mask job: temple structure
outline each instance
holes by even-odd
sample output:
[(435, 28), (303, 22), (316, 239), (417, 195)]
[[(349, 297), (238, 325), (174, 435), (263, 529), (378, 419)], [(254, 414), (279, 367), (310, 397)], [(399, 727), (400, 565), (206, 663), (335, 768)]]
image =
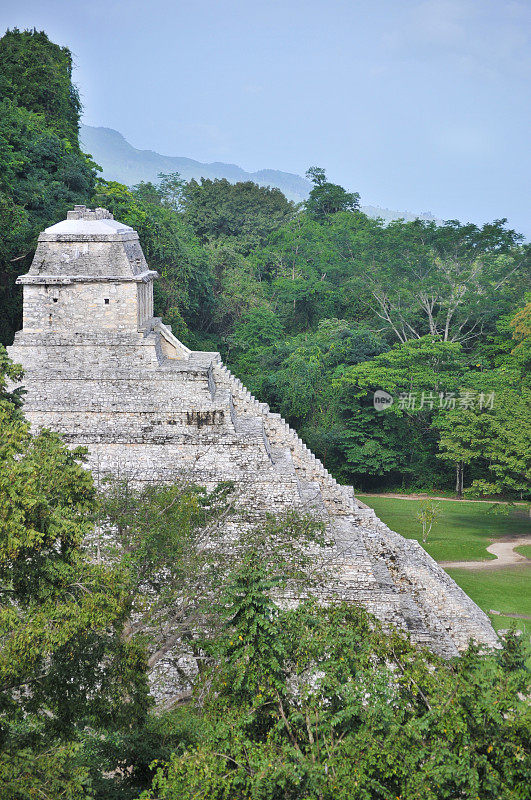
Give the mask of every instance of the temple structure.
[(24, 322), (9, 351), (12, 359), (24, 367), (25, 413), (34, 428), (47, 427), (61, 433), (69, 446), (86, 445), (90, 451), (89, 465), (96, 475), (107, 472), (128, 476), (136, 482), (190, 480), (213, 489), (220, 481), (232, 480), (237, 488), (239, 507), (253, 519), (290, 508), (312, 509), (324, 519), (335, 546), (329, 550), (336, 584), (343, 599), (362, 604), (387, 624), (393, 624), (409, 632), (412, 640), (446, 657), (454, 656), (472, 640), (495, 646), (497, 639), (487, 617), (415, 540), (406, 540), (385, 526), (369, 508), (355, 498), (352, 487), (339, 485), (284, 420), (255, 399), (222, 363), (219, 353), (189, 351), (153, 313), (153, 282), (157, 274), (148, 268), (135, 230), (114, 220), (109, 211), (76, 206), (66, 219), (42, 232), (30, 271), (18, 279), (24, 290)]

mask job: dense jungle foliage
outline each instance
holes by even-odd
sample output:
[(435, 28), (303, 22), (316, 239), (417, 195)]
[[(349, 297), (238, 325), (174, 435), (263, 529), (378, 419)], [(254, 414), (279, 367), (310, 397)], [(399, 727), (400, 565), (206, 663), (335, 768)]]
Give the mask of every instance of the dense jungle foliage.
[[(252, 537), (246, 531), (237, 551), (215, 550), (216, 532), (230, 508), (231, 486), (221, 486), (210, 495), (195, 486), (150, 487), (138, 494), (116, 482), (100, 497), (82, 463), (83, 451), (69, 451), (55, 434), (45, 431), (32, 436), (20, 411), (20, 396), (8, 390), (7, 379), (18, 380), (19, 370), (0, 352), (0, 783), (4, 800), (132, 800), (136, 798), (233, 800), (380, 800), (442, 800), (446, 798), (525, 800), (531, 775), (529, 696), (531, 689), (523, 641), (513, 633), (506, 636), (499, 651), (481, 653), (473, 644), (462, 657), (448, 662), (412, 646), (402, 633), (383, 632), (379, 623), (362, 609), (340, 604), (324, 610), (309, 599), (294, 609), (279, 609), (270, 596), (301, 578), (308, 587), (321, 577), (314, 549), (323, 540), (319, 525), (292, 515), (261, 527)], [(146, 675), (172, 648), (178, 665), (180, 655), (193, 654), (198, 666), (192, 689), (170, 698), (155, 712)], [(117, 541), (106, 545), (92, 531), (117, 529)], [(314, 543), (311, 559), (304, 559), (304, 541)], [(158, 643), (157, 631), (170, 629), (172, 636)]]
[[(69, 451), (54, 433), (32, 434), (21, 412), (23, 393), (9, 389), (22, 375), (0, 347), (0, 781), (2, 800), (111, 800), (199, 798), (293, 800), (525, 800), (531, 780), (529, 678), (522, 638), (508, 634), (497, 652), (480, 653), (473, 645), (462, 658), (447, 662), (412, 646), (402, 634), (385, 632), (369, 614), (349, 606), (318, 609), (310, 598), (296, 609), (278, 609), (270, 595), (301, 579), (309, 587), (322, 576), (318, 557), (306, 558), (301, 543), (322, 544), (323, 532), (314, 521), (292, 515), (267, 521), (231, 555), (215, 549), (216, 536), (232, 505), (230, 484), (209, 493), (197, 486), (150, 487), (139, 494), (116, 482), (100, 495), (83, 464), (83, 450)], [(485, 226), (396, 222), (386, 227), (359, 212), (357, 195), (329, 182), (319, 167), (308, 171), (315, 186), (304, 208), (295, 208), (278, 190), (221, 181), (183, 182), (174, 174), (133, 188), (96, 179), (96, 165), (78, 149), (79, 97), (71, 82), (71, 55), (40, 33), (13, 30), (0, 39), (0, 287), (2, 341), (9, 343), (20, 324), (21, 300), (14, 278), (28, 269), (39, 230), (63, 218), (73, 203), (103, 205), (139, 232), (149, 265), (159, 271), (156, 309), (190, 347), (215, 348), (258, 395), (289, 418), (337, 476), (361, 486), (450, 486), (455, 472), (458, 486), (516, 497), (528, 490), (530, 314), (528, 247), (501, 220)], [(168, 640), (154, 647), (153, 630), (172, 630), (171, 647), (193, 654), (199, 667), (192, 689), (154, 713), (147, 670), (167, 655)], [(387, 411), (375, 411), (371, 398), (378, 388), (395, 396)], [(112, 545), (97, 534), (110, 526), (118, 533)]]
[[(515, 497), (528, 496), (531, 423), (529, 373), (531, 324), (530, 247), (502, 219), (479, 226), (451, 220), (443, 225), (423, 221), (383, 223), (358, 211), (359, 196), (327, 181), (324, 170), (314, 167), (307, 172), (314, 185), (307, 203), (298, 208), (277, 190), (223, 180), (181, 181), (178, 175), (161, 175), (159, 184), (145, 183), (132, 187), (97, 179), (95, 163), (78, 149), (79, 96), (71, 81), (71, 55), (41, 33), (12, 31), (0, 39), (0, 234), (2, 341), (8, 344), (21, 321), (21, 297), (14, 278), (28, 269), (39, 230), (63, 217), (75, 202), (104, 206), (138, 231), (149, 265), (161, 274), (155, 288), (156, 311), (191, 348), (217, 350), (250, 390), (289, 421), (337, 478), (365, 491), (386, 488), (453, 489)], [(376, 389), (392, 394), (394, 403), (381, 411), (372, 404)]]

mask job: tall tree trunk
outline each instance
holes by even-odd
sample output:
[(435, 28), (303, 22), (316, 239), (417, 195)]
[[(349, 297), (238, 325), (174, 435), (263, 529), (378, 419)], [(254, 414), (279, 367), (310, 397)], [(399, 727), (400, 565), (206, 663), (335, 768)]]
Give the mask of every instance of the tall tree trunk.
[(463, 495), (464, 475), (464, 462), (461, 461), (456, 463), (456, 493), (459, 499), (462, 499)]

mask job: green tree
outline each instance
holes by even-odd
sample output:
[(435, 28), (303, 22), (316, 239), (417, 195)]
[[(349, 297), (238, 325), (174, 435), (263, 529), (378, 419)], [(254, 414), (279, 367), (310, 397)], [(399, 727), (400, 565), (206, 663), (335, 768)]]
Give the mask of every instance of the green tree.
[[(448, 397), (455, 397), (462, 383), (466, 368), (461, 346), (457, 343), (442, 342), (430, 335), (398, 345), (368, 361), (338, 371), (332, 386), (336, 406), (344, 427), (340, 443), (344, 456), (343, 470), (345, 475), (363, 476), (369, 466), (373, 475), (389, 475), (426, 485), (438, 479), (436, 452), (438, 433), (434, 423), (440, 405), (445, 403)], [(375, 410), (372, 397), (377, 390), (383, 390), (394, 398), (393, 404), (383, 411)]]
[(489, 473), (485, 479), (474, 480), (470, 491), (474, 494), (500, 494), (515, 498), (529, 498), (531, 479), (531, 391), (525, 387), (520, 388), (507, 388), (496, 395), (495, 408), (487, 417), (488, 425), (484, 442), (484, 454), (488, 462)]
[(510, 634), (501, 651), (481, 655), (473, 645), (461, 658), (449, 663), (414, 647), (398, 632), (384, 633), (379, 623), (362, 609), (341, 603), (325, 609), (307, 601), (294, 610), (279, 610), (271, 600), (271, 584), (255, 561), (236, 573), (226, 615), (229, 624), (218, 641), (216, 659), (197, 692), (197, 740), (157, 770), (152, 791), (145, 796), (167, 800), (243, 798), (318, 798), (322, 800), (387, 800), (398, 797), (438, 800), (460, 796), (496, 800), (524, 800), (530, 767), (529, 720), (522, 694), (530, 683), (522, 643)]
[(283, 327), (277, 316), (270, 307), (263, 305), (245, 311), (234, 327), (233, 344), (241, 351), (247, 353), (260, 348), (274, 346), (283, 336)]
[(325, 171), (318, 167), (310, 167), (306, 173), (306, 177), (312, 181), (314, 185), (305, 204), (306, 211), (313, 217), (320, 222), (326, 221), (331, 216), (341, 211), (354, 211), (358, 209), (360, 197), (359, 193), (349, 193), (341, 186), (327, 181)]
[(178, 211), (182, 210), (184, 188), (186, 184), (178, 172), (173, 173), (158, 173), (159, 183), (158, 188), (160, 192), (162, 204), (174, 211)]
[(225, 179), (209, 179), (201, 178), (201, 183), (192, 180), (182, 188), (182, 201), (185, 217), (202, 242), (216, 241), (221, 242), (229, 242), (241, 252), (245, 254), (255, 247), (263, 243), (268, 235), (295, 214), (295, 205), (287, 200), (279, 189), (259, 186), (251, 181), (231, 183)]
[(438, 504), (428, 500), (421, 503), (416, 518), (419, 522), (422, 528), (422, 541), (426, 542), (433, 527), (436, 523), (441, 513), (440, 504)]
[(64, 218), (67, 210), (77, 203), (87, 203), (93, 191), (96, 165), (80, 151), (78, 137), (80, 106), (77, 92), (71, 81), (71, 55), (67, 48), (61, 48), (49, 41), (45, 33), (14, 30), (6, 33), (0, 40), (0, 301), (3, 312), (0, 318), (0, 342), (10, 343), (14, 333), (21, 325), (21, 292), (15, 285), (16, 276), (28, 270), (33, 254), (37, 236), (45, 227)]
[[(215, 610), (221, 603), (228, 576), (238, 563), (244, 562), (250, 551), (259, 553), (263, 567), (278, 580), (290, 581), (292, 586), (305, 582), (311, 583), (313, 576), (324, 569), (314, 546), (324, 543), (322, 527), (317, 521), (292, 512), (276, 518), (272, 516), (257, 528), (243, 525), (238, 513), (238, 495), (231, 483), (221, 484), (211, 492), (183, 480), (181, 484), (136, 489), (128, 482), (107, 479), (104, 494), (101, 498), (100, 524), (115, 531), (115, 541), (110, 545), (98, 541), (96, 553), (120, 558), (121, 568), (127, 577), (123, 587), (128, 594), (131, 616), (125, 628), (125, 639), (141, 634), (149, 634), (151, 642), (149, 666), (153, 668), (179, 646), (181, 652), (200, 658), (200, 646), (206, 629), (215, 624)], [(227, 520), (233, 523), (236, 518), (242, 528), (240, 536), (235, 535), (229, 547), (226, 540)], [(183, 674), (183, 684), (189, 683), (189, 676)], [(306, 548), (314, 544), (311, 554)]]
[(519, 283), (529, 271), (529, 248), (521, 245), (521, 236), (505, 228), (505, 220), (497, 220), (480, 228), (474, 225), (462, 226), (455, 222), (449, 222), (442, 226), (416, 221), (411, 223), (393, 222), (387, 228), (375, 256), (378, 265), (368, 276), (372, 296), (371, 309), (376, 316), (401, 343), (430, 334), (444, 341), (457, 341), (469, 344), (476, 340), (503, 310), (508, 311), (519, 292)]
[(30, 30), (21, 31), (16, 28), (7, 31), (0, 40), (0, 97), (8, 99), (36, 114), (43, 115), (47, 126), (53, 130), (61, 139), (66, 138), (74, 149), (79, 151), (79, 143), (78, 139), (81, 105), (77, 89), (72, 83), (72, 56), (69, 49), (51, 42), (44, 31)]
[[(527, 299), (526, 304), (515, 313), (509, 323), (512, 335), (513, 345), (511, 351), (511, 356), (521, 372), (526, 384), (529, 385), (529, 375), (531, 371), (531, 300)], [(518, 344), (514, 345), (515, 340)]]
[(228, 608), (223, 633), (222, 656), (227, 664), (229, 681), (222, 681), (226, 688), (221, 690), (225, 694), (253, 703), (258, 694), (260, 701), (263, 695), (281, 687), (282, 683), (285, 652), (284, 643), (278, 638), (278, 625), (279, 609), (271, 600), (271, 592), (279, 585), (280, 577), (272, 578), (256, 553), (249, 553), (239, 569), (233, 573), (224, 598), (224, 605)]
[(47, 431), (32, 435), (18, 408), (18, 397), (5, 390), (6, 378), (21, 379), (20, 371), (6, 360), (5, 351), (1, 354), (0, 397), (0, 596), (0, 768), (4, 798), (53, 797), (60, 790), (75, 798), (89, 796), (86, 776), (75, 759), (79, 735), (87, 725), (95, 729), (128, 727), (142, 721), (148, 706), (144, 651), (135, 638), (125, 642), (121, 634), (130, 609), (121, 569), (88, 562), (82, 543), (94, 527), (95, 493), (91, 475), (82, 467), (83, 450), (68, 451), (58, 436)]
[(462, 496), (464, 468), (466, 464), (474, 466), (474, 479), (468, 493), (479, 495), (500, 494), (510, 498), (528, 497), (531, 476), (531, 450), (529, 444), (531, 436), (531, 393), (529, 385), (529, 345), (531, 334), (528, 322), (528, 309), (526, 305), (511, 316), (507, 324), (503, 321), (502, 330), (513, 333), (513, 339), (507, 339), (512, 348), (508, 350), (503, 339), (498, 346), (497, 368), (468, 374), (470, 405), (444, 411), (438, 417), (435, 424), (441, 432), (439, 457), (456, 464), (457, 480), (456, 491)]
[(140, 183), (132, 187), (131, 188), (131, 192), (135, 198), (143, 203), (151, 203), (158, 206), (162, 205), (162, 193), (160, 187), (154, 184), (150, 181), (146, 182), (142, 181)]
[[(226, 244), (219, 247), (215, 246), (210, 249), (211, 262), (214, 275), (213, 291), (214, 299), (210, 314), (206, 314), (204, 320), (204, 329), (217, 335), (216, 341), (222, 352), (227, 353), (232, 342), (233, 334), (243, 315), (262, 308), (266, 314), (272, 308), (267, 299), (265, 284), (257, 280), (251, 264), (238, 250)], [(238, 337), (242, 328), (238, 328)]]
[(471, 408), (462, 408), (458, 407), (439, 415), (435, 423), (440, 433), (439, 447), (441, 451), (440, 458), (455, 465), (456, 473), (455, 491), (459, 499), (463, 498), (465, 475), (465, 467), (483, 456), (485, 443), (488, 437), (488, 429), (490, 421), (484, 412)]

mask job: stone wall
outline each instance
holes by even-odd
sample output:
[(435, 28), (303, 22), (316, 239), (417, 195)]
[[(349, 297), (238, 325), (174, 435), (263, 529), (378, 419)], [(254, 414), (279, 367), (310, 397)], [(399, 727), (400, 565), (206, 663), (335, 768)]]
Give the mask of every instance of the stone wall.
[[(135, 281), (117, 283), (106, 281), (81, 282), (73, 281), (69, 283), (25, 284), (24, 289), (24, 303), (23, 322), (25, 331), (46, 332), (72, 332), (76, 330), (116, 330), (129, 331), (138, 327), (147, 321), (147, 310), (152, 311), (152, 299), (150, 304), (145, 294), (151, 290), (152, 297), (152, 284), (139, 284)], [(136, 288), (142, 286), (143, 294)]]
[[(236, 486), (237, 518), (230, 524), (248, 525), (261, 521), (266, 513), (296, 509), (317, 514), (325, 523), (332, 543), (326, 554), (334, 578), (320, 588), (322, 598), (329, 601), (337, 597), (364, 605), (388, 626), (395, 625), (408, 632), (413, 640), (447, 657), (455, 655), (472, 639), (495, 647), (497, 640), (487, 617), (416, 542), (410, 541), (389, 530), (369, 508), (355, 498), (352, 488), (340, 485), (279, 415), (271, 413), (267, 405), (256, 400), (222, 363), (218, 353), (189, 351), (158, 318), (143, 319), (151, 311), (151, 272), (134, 274), (134, 265), (129, 262), (129, 274), (120, 278), (98, 274), (101, 269), (115, 269), (101, 253), (92, 267), (94, 273), (74, 280), (64, 274), (30, 274), (22, 278), (25, 291), (25, 328), (17, 334), (9, 355), (25, 368), (26, 414), (34, 428), (47, 427), (61, 432), (69, 446), (86, 445), (89, 450), (89, 464), (97, 479), (106, 472), (126, 476), (137, 483), (188, 480), (212, 489), (221, 481), (232, 480)], [(158, 697), (171, 697), (175, 676), (170, 657), (152, 673)], [(88, 236), (85, 225), (96, 223), (79, 210), (73, 237)], [(56, 250), (41, 251), (39, 257), (59, 273), (63, 267), (56, 263)], [(47, 327), (48, 314), (56, 314), (56, 326)], [(114, 247), (114, 228), (107, 245)], [(122, 235), (130, 242), (130, 228)], [(91, 269), (90, 259), (82, 269)]]
[[(75, 239), (68, 233), (41, 234), (31, 269), (29, 274), (37, 276), (53, 274), (59, 276), (104, 276), (125, 277), (142, 274), (148, 269), (141, 249), (137, 234), (131, 229), (118, 237), (114, 228), (108, 233), (98, 231), (104, 224), (94, 222), (87, 225), (88, 231), (77, 234)], [(109, 236), (114, 236), (116, 240), (109, 240)], [(94, 227), (94, 234), (89, 228)]]

